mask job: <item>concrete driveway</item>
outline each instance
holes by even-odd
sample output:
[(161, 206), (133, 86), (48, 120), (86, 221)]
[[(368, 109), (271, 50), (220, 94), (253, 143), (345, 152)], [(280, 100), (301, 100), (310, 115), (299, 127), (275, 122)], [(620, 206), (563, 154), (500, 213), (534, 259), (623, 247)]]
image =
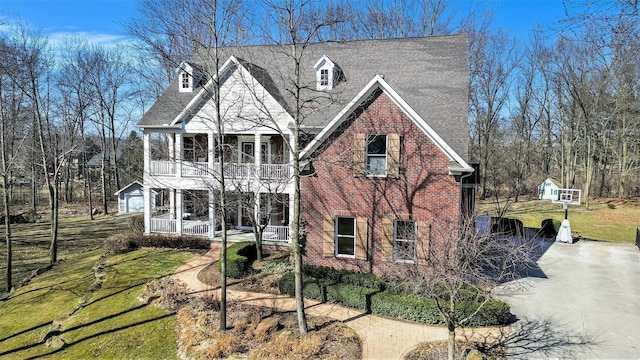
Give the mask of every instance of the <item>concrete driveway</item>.
[(573, 244), (557, 243), (547, 240), (539, 240), (546, 250), (538, 260), (539, 269), (526, 278), (505, 285), (497, 291), (501, 298), (510, 304), (517, 319), (512, 328), (509, 347), (510, 358), (636, 359), (640, 359), (640, 251), (633, 245), (586, 241), (579, 241)]

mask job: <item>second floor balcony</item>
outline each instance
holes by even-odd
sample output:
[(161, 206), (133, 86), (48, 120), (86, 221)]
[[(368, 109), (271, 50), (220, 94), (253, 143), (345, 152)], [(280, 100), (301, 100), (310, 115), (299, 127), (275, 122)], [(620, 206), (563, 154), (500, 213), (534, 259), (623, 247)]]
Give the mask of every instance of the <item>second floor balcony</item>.
[(145, 174), (156, 177), (169, 177), (199, 179), (219, 179), (221, 175), (220, 163), (223, 162), (222, 173), (226, 179), (256, 179), (272, 181), (286, 181), (291, 177), (290, 155), (285, 145), (287, 139), (280, 135), (270, 134), (241, 134), (225, 135), (222, 143), (218, 146), (216, 134), (212, 133), (183, 134), (178, 133), (156, 134), (156, 139), (152, 140), (150, 134), (145, 134)]
[[(153, 176), (170, 176), (196, 178), (216, 178), (220, 176), (220, 164), (216, 162), (210, 165), (209, 162), (201, 162), (161, 160), (151, 160), (150, 165), (149, 174)], [(286, 180), (290, 178), (290, 164), (263, 164), (257, 165), (253, 163), (223, 163), (223, 173), (226, 178), (233, 179), (256, 178), (264, 180)]]

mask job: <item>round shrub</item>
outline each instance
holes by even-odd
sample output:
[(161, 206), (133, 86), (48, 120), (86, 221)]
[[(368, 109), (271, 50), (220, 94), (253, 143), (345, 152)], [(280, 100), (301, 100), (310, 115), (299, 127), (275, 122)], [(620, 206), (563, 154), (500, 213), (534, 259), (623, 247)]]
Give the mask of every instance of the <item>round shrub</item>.
[[(227, 276), (234, 279), (242, 278), (246, 273), (250, 265), (256, 258), (256, 246), (254, 242), (242, 242), (240, 243), (235, 243), (227, 248), (227, 257), (226, 266)], [(221, 252), (219, 261), (220, 267), (222, 263), (222, 254)]]

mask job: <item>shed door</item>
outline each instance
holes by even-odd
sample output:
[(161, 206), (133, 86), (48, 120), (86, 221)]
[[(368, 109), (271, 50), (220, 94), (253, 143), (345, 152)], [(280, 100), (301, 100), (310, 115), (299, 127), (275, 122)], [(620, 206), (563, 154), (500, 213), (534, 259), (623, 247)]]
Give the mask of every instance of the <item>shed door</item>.
[(127, 203), (127, 212), (143, 212), (144, 210), (144, 205), (143, 196), (136, 194), (128, 194), (124, 196)]

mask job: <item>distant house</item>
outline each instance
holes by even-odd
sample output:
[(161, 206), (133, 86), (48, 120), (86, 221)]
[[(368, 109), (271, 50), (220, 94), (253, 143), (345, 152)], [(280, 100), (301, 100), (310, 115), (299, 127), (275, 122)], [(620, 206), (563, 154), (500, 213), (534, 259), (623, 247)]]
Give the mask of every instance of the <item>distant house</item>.
[(561, 188), (561, 184), (557, 181), (551, 178), (548, 178), (538, 186), (538, 200), (557, 200), (558, 196), (559, 189)]
[[(144, 212), (144, 198), (143, 185), (137, 181), (132, 182), (115, 193), (114, 195), (118, 197), (118, 211), (120, 214), (125, 213)], [(152, 203), (151, 208), (155, 208), (155, 196), (151, 196)], [(155, 194), (155, 191), (151, 191)]]

